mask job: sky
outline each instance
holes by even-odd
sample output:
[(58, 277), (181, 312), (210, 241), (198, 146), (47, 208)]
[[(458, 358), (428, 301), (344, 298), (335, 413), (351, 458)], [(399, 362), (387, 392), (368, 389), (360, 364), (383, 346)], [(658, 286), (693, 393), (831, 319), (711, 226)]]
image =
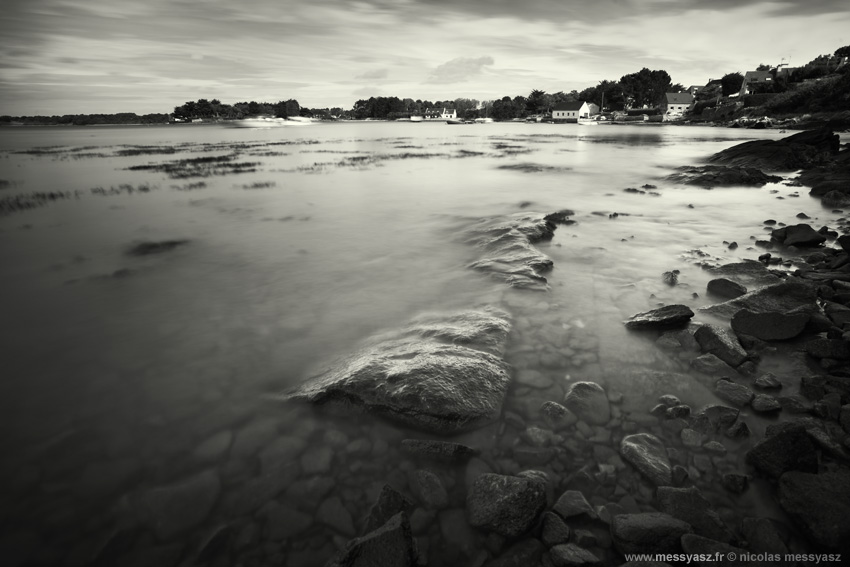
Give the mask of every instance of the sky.
[(580, 90), (645, 68), (666, 70), (676, 84), (700, 85), (731, 72), (753, 70), (761, 63), (800, 65), (850, 43), (850, 2), (846, 0), (808, 0), (753, 2), (743, 0), (379, 0), (3, 0), (0, 12), (0, 115), (42, 115), (116, 112), (167, 113), (187, 101), (205, 98), (224, 102), (296, 100), (308, 108), (351, 108), (357, 100), (381, 95), (434, 101), (467, 98), (486, 100), (528, 94), (533, 88), (550, 92)]

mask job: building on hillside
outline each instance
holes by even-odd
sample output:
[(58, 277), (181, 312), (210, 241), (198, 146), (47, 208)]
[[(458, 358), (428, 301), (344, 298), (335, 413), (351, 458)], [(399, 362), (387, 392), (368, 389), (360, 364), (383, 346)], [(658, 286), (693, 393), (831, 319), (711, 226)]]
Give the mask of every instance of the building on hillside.
[(703, 89), (703, 86), (697, 85), (690, 85), (686, 90), (686, 92), (691, 94), (692, 95), (696, 95), (699, 91)]
[(581, 118), (589, 118), (590, 114), (590, 107), (585, 101), (572, 101), (570, 102), (564, 102), (556, 104), (553, 108), (552, 117), (554, 121), (577, 122)]
[(600, 107), (594, 103), (587, 103), (588, 108), (589, 116), (594, 116), (600, 113)]
[(425, 120), (455, 120), (457, 117), (456, 109), (451, 109), (445, 108), (439, 109), (435, 108), (426, 111), (424, 115)]
[(759, 85), (771, 82), (775, 79), (773, 75), (770, 71), (749, 71), (745, 73), (741, 88), (739, 92), (739, 96), (743, 96), (752, 93), (756, 85)]
[(688, 92), (680, 93), (666, 93), (660, 104), (660, 110), (665, 119), (673, 119), (678, 117), (682, 117), (693, 109), (694, 103), (694, 95)]

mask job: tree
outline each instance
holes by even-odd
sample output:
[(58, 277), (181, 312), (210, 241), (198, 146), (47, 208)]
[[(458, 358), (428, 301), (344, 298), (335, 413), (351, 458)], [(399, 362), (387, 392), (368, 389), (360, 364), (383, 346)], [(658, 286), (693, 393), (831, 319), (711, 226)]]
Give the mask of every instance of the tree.
[(495, 120), (510, 120), (517, 116), (516, 115), (511, 99), (508, 95), (499, 100), (493, 101), (491, 112), (491, 117)]
[(770, 65), (766, 64), (759, 64), (756, 69), (756, 71), (770, 71), (771, 67)]
[(644, 107), (658, 104), (666, 92), (670, 92), (673, 83), (668, 73), (663, 70), (651, 70), (644, 68), (638, 72), (623, 76), (619, 82), (627, 100), (632, 107)]
[(850, 57), (850, 45), (839, 48), (835, 51), (834, 55), (837, 57)]
[(721, 78), (722, 96), (728, 96), (733, 94), (739, 92), (743, 84), (744, 78), (742, 74), (738, 72), (728, 73)]

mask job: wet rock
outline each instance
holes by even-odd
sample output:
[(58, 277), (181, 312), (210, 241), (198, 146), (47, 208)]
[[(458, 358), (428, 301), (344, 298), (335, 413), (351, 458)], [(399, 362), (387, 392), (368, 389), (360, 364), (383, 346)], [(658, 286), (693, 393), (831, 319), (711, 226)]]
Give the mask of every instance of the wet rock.
[(559, 498), (553, 507), (552, 510), (562, 518), (566, 520), (578, 516), (585, 515), (594, 520), (597, 516), (593, 508), (588, 502), (580, 491), (574, 490), (566, 490)]
[(414, 495), (421, 504), (427, 509), (442, 509), (448, 507), (449, 501), (448, 494), (439, 477), (430, 471), (424, 470), (414, 470), (408, 476), (409, 486)]
[(767, 518), (744, 518), (742, 522), (742, 530), (745, 538), (749, 544), (749, 549), (756, 553), (766, 553), (783, 555), (789, 552), (787, 547), (776, 526), (773, 521)]
[(756, 394), (752, 400), (751, 405), (754, 411), (761, 413), (767, 413), (779, 411), (782, 409), (781, 404), (772, 396), (764, 394)]
[(599, 558), (591, 552), (573, 543), (557, 545), (551, 548), (549, 553), (552, 563), (555, 567), (579, 567), (583, 565), (598, 565), (601, 563)]
[(728, 438), (733, 439), (744, 439), (750, 437), (750, 430), (746, 422), (741, 421), (728, 428), (724, 433)]
[(724, 473), (721, 478), (721, 485), (727, 490), (735, 494), (741, 494), (746, 490), (749, 481), (749, 477), (745, 475), (737, 473)]
[(726, 380), (721, 379), (716, 383), (715, 394), (722, 399), (735, 405), (744, 406), (748, 404), (754, 398), (754, 393), (748, 387)]
[(348, 536), (354, 536), (356, 532), (351, 514), (345, 507), (339, 497), (333, 496), (324, 500), (319, 507), (316, 514), (317, 521), (330, 527), (339, 533)]
[(515, 461), (521, 465), (526, 466), (541, 466), (550, 462), (554, 456), (554, 449), (546, 447), (533, 447), (517, 446), (512, 449), (512, 455)]
[(812, 316), (808, 313), (793, 313), (769, 312), (757, 313), (744, 308), (735, 313), (731, 320), (731, 326), (734, 332), (740, 335), (749, 335), (765, 341), (786, 340), (793, 338), (801, 334)]
[(529, 479), (495, 474), (484, 474), (476, 478), (469, 489), (467, 500), (467, 512), (469, 521), (472, 526), (497, 533), (506, 537), (515, 537), (527, 532), (534, 524), (546, 505), (546, 490), (544, 484)]
[(817, 472), (817, 458), (816, 449), (802, 425), (793, 425), (763, 440), (754, 446), (747, 454), (747, 461), (764, 474), (773, 478), (778, 478), (784, 473), (790, 471)]
[(747, 293), (747, 287), (726, 278), (715, 278), (717, 279), (710, 280), (707, 285), (707, 292), (710, 294), (727, 299), (733, 299), (741, 296)]
[(610, 408), (606, 393), (600, 385), (594, 382), (576, 382), (571, 385), (564, 399), (564, 405), (580, 419), (592, 425), (605, 425), (610, 419)]
[(363, 522), (364, 532), (371, 532), (383, 525), (398, 513), (403, 512), (408, 516), (412, 513), (414, 506), (412, 501), (389, 485), (385, 484), (382, 488), (381, 492), (378, 497), (377, 501), (373, 504)]
[(674, 553), (680, 550), (680, 540), (683, 535), (693, 532), (690, 525), (667, 514), (661, 513), (640, 513), (638, 514), (624, 514), (613, 516), (611, 524), (611, 534), (614, 547), (620, 554), (661, 553)]
[(370, 345), (312, 378), (297, 388), (280, 396), (285, 400), (308, 401), (318, 405), (330, 405), (347, 409), (358, 409), (421, 429), (443, 434), (454, 433), (486, 424), (499, 416), (510, 379), (506, 363), (501, 359), (509, 326), (507, 314), (491, 309), (447, 314), (433, 314), (419, 317), (408, 327), (373, 339)]
[(560, 516), (552, 512), (547, 512), (543, 515), (542, 528), (542, 533), (541, 538), (544, 544), (549, 547), (569, 542), (571, 530)]
[(786, 246), (810, 247), (822, 245), (826, 240), (826, 237), (818, 232), (808, 224), (798, 224), (774, 229), (771, 233), (771, 239)]
[(845, 553), (850, 552), (850, 525), (846, 520), (850, 511), (850, 473), (845, 468), (837, 471), (815, 474), (793, 471), (784, 473), (779, 480), (779, 502), (785, 512), (789, 514), (806, 533), (809, 538), (821, 548)]
[(769, 171), (796, 171), (830, 163), (838, 152), (840, 144), (839, 137), (830, 130), (822, 129), (801, 132), (779, 140), (755, 140), (742, 143), (722, 151), (709, 158), (710, 163), (747, 167), (754, 167)]
[(552, 379), (537, 370), (529, 369), (521, 369), (516, 372), (516, 382), (521, 385), (539, 389), (545, 389), (551, 387), (554, 383)]
[(218, 498), (221, 488), (218, 474), (213, 471), (205, 471), (182, 482), (148, 490), (138, 495), (135, 505), (139, 519), (153, 530), (160, 540), (166, 541), (202, 523), (208, 516)]
[(736, 186), (753, 187), (760, 187), (768, 183), (775, 183), (781, 181), (781, 177), (766, 174), (756, 168), (748, 167), (715, 165), (681, 167), (679, 172), (668, 176), (667, 181), (707, 188)]
[(694, 430), (687, 428), (681, 430), (680, 435), (682, 441), (685, 446), (693, 448), (701, 447), (703, 440), (702, 434)]
[(401, 441), (401, 450), (406, 454), (426, 460), (448, 463), (462, 463), (467, 461), (478, 453), (476, 450), (464, 445), (457, 443), (433, 440), (411, 439), (405, 439)]
[(326, 567), (369, 567), (383, 565), (398, 567), (416, 567), (418, 563), (418, 554), (408, 518), (405, 513), (401, 512), (394, 516), (378, 529), (360, 538), (352, 540), (333, 560), (328, 563)]
[(684, 534), (681, 540), (681, 545), (684, 552), (690, 556), (698, 558), (695, 562), (699, 567), (718, 565), (725, 567), (743, 567), (752, 565), (752, 562), (743, 559), (746, 555), (746, 551), (725, 543), (716, 541), (712, 539), (693, 534)]
[(713, 354), (708, 353), (700, 356), (692, 360), (691, 365), (693, 369), (704, 374), (717, 377), (732, 377), (738, 374), (734, 368)]
[(654, 329), (668, 329), (687, 325), (690, 320), (694, 315), (693, 311), (689, 307), (679, 304), (666, 306), (646, 312), (637, 314), (633, 316), (624, 322), (625, 326), (629, 329), (635, 330)]
[(735, 539), (733, 534), (696, 487), (685, 488), (659, 487), (656, 493), (657, 507), (659, 511), (690, 524), (696, 534), (729, 544)]
[(743, 308), (756, 313), (773, 312), (787, 312), (799, 308), (805, 312), (815, 312), (819, 310), (816, 303), (817, 295), (814, 287), (808, 283), (795, 279), (790, 279), (779, 283), (767, 286), (751, 291), (740, 297), (721, 303), (701, 308), (700, 311), (717, 316), (730, 318)]
[(850, 360), (850, 343), (842, 339), (833, 339), (817, 338), (806, 343), (805, 347), (807, 354), (815, 358), (820, 359)]
[(263, 449), (259, 456), (261, 464), (261, 468), (264, 473), (269, 472), (299, 459), (300, 454), (306, 448), (307, 443), (304, 439), (288, 436), (283, 436), (278, 438)]
[(631, 464), (648, 480), (656, 486), (667, 486), (672, 484), (672, 471), (666, 449), (662, 442), (656, 437), (647, 433), (640, 433), (627, 436), (622, 439), (620, 446), (620, 455)]
[(534, 247), (534, 243), (552, 238), (556, 225), (541, 214), (524, 212), (494, 219), (485, 219), (469, 229), (465, 235), (466, 242), (474, 245), (482, 250), (482, 258), (470, 264), (471, 268), (488, 273), (512, 287), (542, 291), (548, 290), (547, 279), (541, 274), (553, 268), (553, 261)]
[(717, 268), (713, 268), (706, 271), (712, 276), (719, 277), (723, 277), (742, 285), (751, 286), (763, 286), (778, 283), (782, 280), (775, 272), (769, 269), (763, 263), (753, 260), (746, 260), (742, 262), (726, 264)]
[(696, 423), (692, 424), (692, 427), (702, 432), (715, 432), (720, 430), (724, 430), (732, 426), (738, 418), (740, 411), (734, 408), (717, 404), (713, 404), (705, 407), (698, 412), (695, 416), (695, 422), (700, 422), (705, 424), (698, 427)]
[(734, 367), (738, 366), (746, 359), (747, 354), (734, 335), (728, 330), (717, 325), (707, 324), (699, 327), (694, 335), (703, 352), (713, 354), (728, 364)]
[(545, 423), (551, 428), (556, 431), (573, 425), (578, 421), (578, 417), (566, 407), (556, 402), (546, 401), (540, 407), (540, 414)]
[(545, 550), (539, 540), (533, 538), (529, 538), (521, 541), (513, 545), (491, 562), (486, 563), (486, 567), (524, 567), (534, 565), (538, 565)]
[(773, 373), (767, 373), (760, 376), (755, 380), (754, 385), (759, 388), (764, 389), (779, 389), (783, 386), (781, 382)]
[(261, 475), (250, 479), (225, 495), (221, 508), (233, 516), (240, 516), (255, 510), (278, 495), (298, 478), (301, 472), (299, 463), (281, 463), (268, 470), (264, 469)]
[(134, 245), (127, 250), (126, 254), (132, 256), (145, 256), (164, 253), (175, 249), (189, 243), (189, 240), (183, 239), (156, 241), (150, 241), (142, 242)]

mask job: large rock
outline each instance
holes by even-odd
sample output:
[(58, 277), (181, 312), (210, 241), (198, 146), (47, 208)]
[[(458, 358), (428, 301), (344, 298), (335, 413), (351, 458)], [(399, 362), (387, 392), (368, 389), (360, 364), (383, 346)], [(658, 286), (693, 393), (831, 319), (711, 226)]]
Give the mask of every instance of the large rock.
[(778, 140), (756, 140), (742, 143), (722, 151), (709, 158), (709, 163), (745, 167), (753, 167), (767, 171), (796, 171), (830, 163), (839, 151), (840, 141), (839, 136), (826, 129), (811, 131), (806, 131)]
[(785, 428), (772, 436), (763, 440), (752, 448), (747, 454), (747, 459), (756, 469), (770, 477), (778, 478), (788, 471), (817, 472), (818, 462), (816, 448), (802, 425), (794, 425)]
[(640, 433), (627, 436), (622, 439), (620, 446), (620, 453), (623, 458), (630, 463), (648, 480), (656, 486), (668, 486), (672, 484), (672, 468), (664, 444), (656, 437), (647, 433)]
[(707, 285), (707, 291), (709, 294), (728, 299), (733, 299), (741, 296), (747, 293), (747, 288), (741, 284), (726, 278), (715, 278), (717, 279), (710, 280)]
[(499, 417), (510, 378), (507, 365), (501, 357), (510, 325), (507, 314), (494, 309), (420, 316), (408, 327), (375, 338), (364, 348), (314, 376), (300, 386), (279, 397), (284, 400), (298, 400), (369, 412), (416, 428), (443, 434), (451, 434), (483, 425)]
[(725, 264), (716, 268), (711, 268), (706, 271), (712, 276), (718, 278), (728, 279), (743, 286), (763, 286), (778, 283), (782, 281), (780, 277), (777, 273), (767, 268), (763, 263), (753, 260), (746, 260), (742, 262)]
[(736, 367), (743, 363), (747, 356), (747, 353), (740, 344), (737, 338), (727, 329), (718, 325), (706, 324), (699, 327), (694, 334), (695, 338), (700, 345), (703, 352), (713, 354), (731, 366)]
[(656, 492), (657, 506), (658, 510), (691, 525), (695, 533), (722, 542), (729, 543), (734, 540), (734, 535), (712, 508), (709, 502), (704, 498), (696, 487), (685, 488), (659, 487)]
[(713, 404), (705, 407), (698, 411), (693, 417), (692, 427), (697, 430), (706, 433), (726, 430), (734, 425), (740, 413), (738, 409), (727, 406)]
[(636, 314), (624, 322), (625, 326), (629, 329), (635, 330), (652, 329), (666, 329), (679, 327), (687, 325), (690, 320), (694, 315), (693, 311), (689, 307), (679, 304), (665, 306), (657, 309), (642, 313)]
[(744, 406), (750, 403), (754, 396), (754, 392), (747, 387), (728, 380), (720, 379), (716, 384), (715, 389), (715, 393), (719, 398), (738, 406)]
[(552, 238), (556, 224), (539, 213), (521, 212), (509, 216), (482, 220), (465, 232), (465, 241), (483, 250), (481, 259), (470, 264), (471, 268), (486, 272), (514, 287), (542, 291), (548, 290), (547, 279), (541, 274), (553, 268), (553, 261), (534, 247), (534, 243)]
[(836, 339), (816, 338), (806, 343), (805, 348), (807, 353), (811, 356), (818, 359), (823, 359), (850, 360), (850, 342), (840, 339)]
[(793, 518), (820, 549), (850, 553), (850, 523), (846, 522), (850, 514), (850, 473), (846, 468), (833, 472), (814, 474), (793, 471), (783, 474), (779, 481), (779, 502), (783, 509)]
[(473, 481), (467, 496), (467, 513), (470, 524), (475, 527), (494, 532), (506, 537), (515, 537), (525, 533), (531, 529), (546, 506), (546, 487), (544, 483), (531, 479), (487, 473), (479, 476)]
[(564, 405), (580, 419), (591, 425), (604, 425), (610, 420), (610, 408), (607, 396), (603, 388), (595, 382), (577, 382), (572, 384), (564, 399)]
[(739, 335), (748, 335), (765, 341), (786, 340), (796, 337), (803, 332), (811, 317), (809, 313), (801, 312), (797, 313), (765, 312), (759, 313), (746, 309), (742, 309), (735, 313), (731, 320), (731, 326), (734, 332)]
[(707, 165), (705, 166), (691, 166), (680, 168), (679, 172), (666, 177), (668, 181), (707, 188), (735, 186), (760, 187), (768, 183), (775, 183), (781, 181), (781, 177), (766, 174), (756, 168), (750, 167), (715, 165)]
[(700, 311), (716, 316), (731, 317), (743, 308), (756, 313), (775, 312), (786, 312), (798, 309), (802, 312), (815, 312), (820, 311), (816, 303), (817, 297), (815, 287), (808, 283), (795, 279), (789, 279), (782, 282), (751, 291), (740, 297), (721, 303), (701, 308)]
[(328, 563), (326, 567), (370, 567), (388, 565), (395, 567), (415, 567), (418, 563), (418, 555), (416, 545), (407, 516), (404, 512), (399, 512), (378, 529), (362, 537), (350, 541), (344, 550)]
[(693, 369), (704, 374), (721, 378), (730, 378), (738, 376), (738, 372), (731, 366), (713, 354), (708, 353), (700, 356), (691, 361), (691, 365)]
[(826, 241), (826, 237), (818, 232), (808, 224), (798, 224), (774, 229), (771, 233), (771, 239), (786, 246), (818, 246), (822, 244)]
[(613, 543), (616, 550), (622, 554), (663, 553), (675, 553), (681, 550), (680, 540), (683, 535), (693, 532), (689, 524), (664, 513), (640, 513), (638, 514), (625, 514), (615, 515), (612, 519), (610, 527)]
[(136, 507), (139, 518), (142, 522), (152, 528), (160, 540), (168, 540), (200, 524), (207, 518), (219, 496), (221, 485), (217, 472), (205, 471), (182, 482), (147, 490), (137, 497)]

